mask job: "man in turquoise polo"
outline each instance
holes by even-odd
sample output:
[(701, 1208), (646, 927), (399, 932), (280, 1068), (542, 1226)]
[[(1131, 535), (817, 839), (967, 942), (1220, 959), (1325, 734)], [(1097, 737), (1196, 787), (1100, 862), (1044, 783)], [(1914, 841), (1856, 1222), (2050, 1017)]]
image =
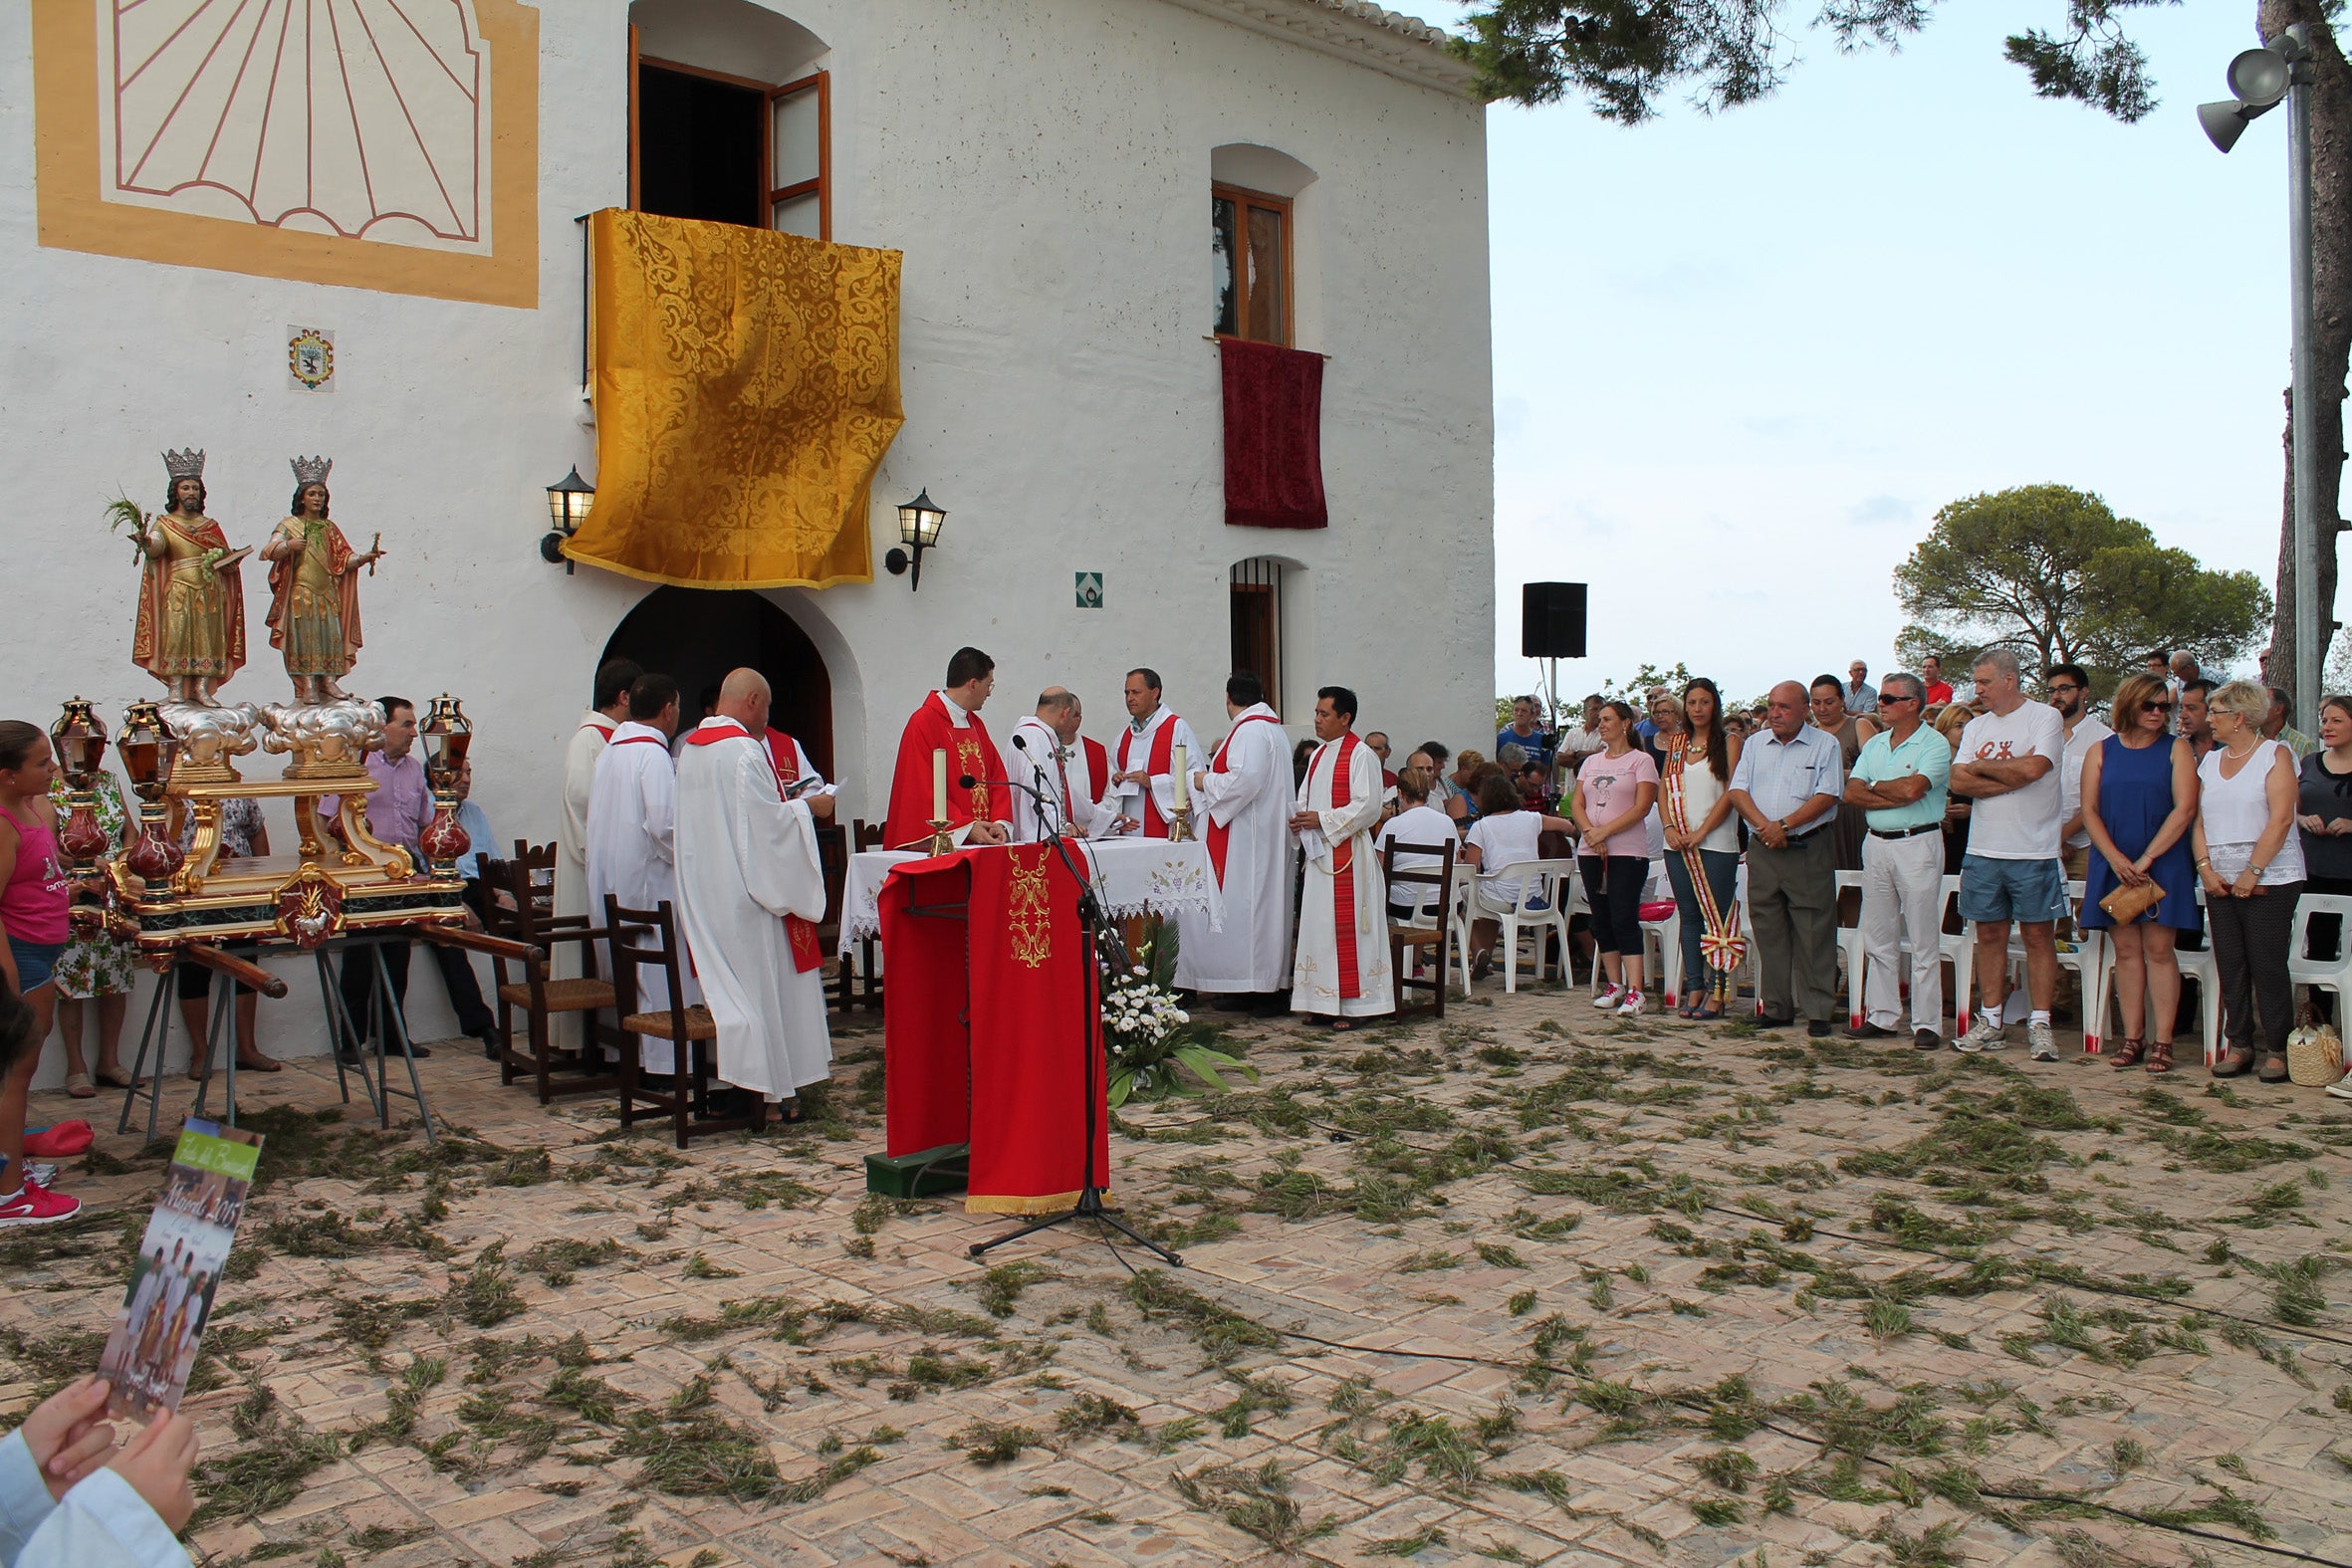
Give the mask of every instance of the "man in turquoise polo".
[(1945, 854), (1941, 828), (1947, 809), (1952, 751), (1939, 734), (1923, 722), (1924, 684), (1909, 673), (1890, 673), (1881, 682), (1878, 717), (1890, 726), (1863, 744), (1845, 786), (1845, 803), (1866, 808), (1867, 836), (1863, 845), (1863, 899), (1860, 922), (1865, 949), (1865, 1019), (1847, 1033), (1863, 1039), (1894, 1036), (1901, 1018), (1902, 942), (1907, 936), (1914, 956), (1910, 999), (1913, 1044), (1930, 1051), (1941, 1045), (1942, 999), (1940, 945)]

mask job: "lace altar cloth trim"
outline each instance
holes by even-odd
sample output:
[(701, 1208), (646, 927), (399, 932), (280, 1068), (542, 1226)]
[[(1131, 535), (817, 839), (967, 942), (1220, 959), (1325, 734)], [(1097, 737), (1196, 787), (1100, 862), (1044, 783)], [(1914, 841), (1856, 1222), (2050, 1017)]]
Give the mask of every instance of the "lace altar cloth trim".
[[(1139, 839), (1087, 842), (1080, 846), (1091, 865), (1096, 892), (1110, 918), (1121, 920), (1145, 914), (1207, 914), (1211, 930), (1222, 930), (1223, 906), (1205, 843)], [(839, 950), (846, 955), (858, 941), (878, 937), (878, 896), (892, 867), (924, 857), (906, 851), (868, 851), (851, 855), (844, 880)]]

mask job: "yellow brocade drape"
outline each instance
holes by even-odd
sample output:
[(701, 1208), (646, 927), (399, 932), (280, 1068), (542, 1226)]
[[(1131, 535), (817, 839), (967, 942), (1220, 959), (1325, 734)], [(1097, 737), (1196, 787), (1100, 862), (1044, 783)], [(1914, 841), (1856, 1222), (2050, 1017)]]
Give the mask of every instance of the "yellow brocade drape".
[(897, 352), (900, 253), (837, 245), (752, 228), (606, 208), (591, 215), (593, 389), (599, 464), (591, 513), (565, 550), (573, 559), (640, 578), (673, 584), (766, 587), (872, 580), (867, 521), (872, 479), (902, 421)]

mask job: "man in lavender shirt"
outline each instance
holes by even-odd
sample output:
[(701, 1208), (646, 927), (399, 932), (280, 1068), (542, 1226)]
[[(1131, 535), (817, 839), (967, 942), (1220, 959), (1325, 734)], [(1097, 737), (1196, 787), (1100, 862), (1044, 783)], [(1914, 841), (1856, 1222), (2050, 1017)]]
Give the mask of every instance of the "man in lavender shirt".
[[(413, 752), (418, 728), (413, 706), (406, 698), (386, 695), (377, 701), (385, 716), (382, 749), (365, 757), (365, 766), (377, 787), (365, 797), (364, 810), (369, 833), (381, 843), (405, 847), (422, 864), (418, 840), (434, 809), (422, 762)], [(370, 946), (359, 946), (347, 951), (340, 982), (344, 1007), (354, 1028), (368, 1031), (375, 968)], [(383, 943), (380, 949), (394, 998), (404, 1008), (411, 945), (403, 941)], [(339, 1051), (347, 1064), (356, 1063), (363, 1040), (346, 1035)], [(411, 1044), (412, 1053), (419, 1058), (431, 1055), (426, 1047)], [(321, 801), (322, 815), (341, 804)]]

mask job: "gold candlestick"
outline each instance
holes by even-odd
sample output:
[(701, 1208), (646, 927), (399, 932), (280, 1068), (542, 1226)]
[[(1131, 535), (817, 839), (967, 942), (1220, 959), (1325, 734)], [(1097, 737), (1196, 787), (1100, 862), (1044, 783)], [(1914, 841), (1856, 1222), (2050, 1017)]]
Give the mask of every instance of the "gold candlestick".
[(955, 845), (949, 833), (950, 824), (944, 820), (933, 820), (928, 825), (933, 829), (927, 852), (934, 857), (954, 852)]
[(1181, 842), (1190, 841), (1194, 838), (1191, 808), (1187, 805), (1174, 808), (1170, 817), (1169, 842)]

